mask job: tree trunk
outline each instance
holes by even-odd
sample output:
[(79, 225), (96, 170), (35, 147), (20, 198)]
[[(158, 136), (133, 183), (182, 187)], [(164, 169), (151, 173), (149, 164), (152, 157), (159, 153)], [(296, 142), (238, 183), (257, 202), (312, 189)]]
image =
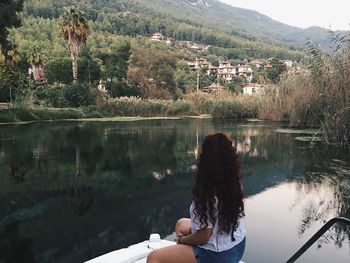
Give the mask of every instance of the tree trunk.
[(71, 55), (72, 63), (73, 82), (73, 83), (77, 83), (78, 81), (78, 65), (77, 61), (79, 52), (79, 48), (78, 44), (74, 43), (73, 42), (70, 46)]

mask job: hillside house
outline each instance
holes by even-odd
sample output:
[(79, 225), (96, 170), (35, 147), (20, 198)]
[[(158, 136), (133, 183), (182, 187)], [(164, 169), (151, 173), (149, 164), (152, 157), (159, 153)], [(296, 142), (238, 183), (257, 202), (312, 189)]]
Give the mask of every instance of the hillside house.
[(254, 60), (249, 63), (252, 65), (253, 65), (258, 69), (259, 69), (263, 66), (264, 66), (265, 63), (261, 60)]
[(193, 50), (200, 51), (204, 52), (204, 51), (208, 50), (208, 46), (200, 44), (195, 43), (194, 42), (190, 48)]
[(249, 83), (243, 87), (243, 94), (248, 95), (263, 95), (264, 93), (264, 89), (262, 85), (257, 84), (253, 83)]
[(209, 93), (218, 94), (221, 90), (222, 92), (223, 88), (220, 84), (216, 83), (212, 83), (209, 87), (204, 87), (202, 90), (205, 92)]
[(219, 68), (218, 66), (216, 70), (218, 78), (219, 79), (221, 79), (225, 81), (226, 82), (230, 83), (236, 75), (236, 68), (230, 62), (226, 61), (219, 61)]
[(199, 68), (208, 67), (208, 68), (211, 67), (211, 63), (206, 60), (207, 59), (201, 58), (200, 59), (196, 59), (196, 61), (194, 62), (187, 62), (189, 67), (191, 71), (195, 71), (199, 69)]
[(251, 67), (252, 66), (246, 65), (238, 65), (238, 67), (236, 69), (236, 75), (239, 76), (246, 78), (249, 82), (251, 81), (253, 76), (252, 75), (253, 71)]
[(176, 41), (175, 40), (174, 38), (169, 38), (166, 40), (166, 44), (167, 44), (171, 46), (175, 46)]
[(150, 37), (151, 42), (152, 41), (154, 41), (159, 42), (163, 40), (164, 39), (163, 35), (159, 32), (155, 33)]
[(282, 61), (286, 66), (288, 68), (292, 68), (293, 66), (293, 61), (289, 60), (284, 60)]

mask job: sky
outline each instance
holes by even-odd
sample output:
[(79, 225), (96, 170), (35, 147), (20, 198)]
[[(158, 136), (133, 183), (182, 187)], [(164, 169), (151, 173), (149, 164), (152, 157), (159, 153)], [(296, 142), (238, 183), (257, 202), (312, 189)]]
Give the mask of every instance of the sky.
[(255, 10), (273, 19), (286, 24), (303, 28), (306, 28), (312, 26), (320, 26), (328, 29), (337, 30), (350, 30), (350, 0), (221, 0), (219, 1), (235, 6)]

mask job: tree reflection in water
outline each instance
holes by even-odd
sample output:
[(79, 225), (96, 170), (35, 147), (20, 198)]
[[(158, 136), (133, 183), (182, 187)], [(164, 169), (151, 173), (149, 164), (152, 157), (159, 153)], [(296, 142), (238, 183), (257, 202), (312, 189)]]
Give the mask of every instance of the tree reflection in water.
[(22, 237), (19, 232), (20, 222), (16, 221), (11, 223), (7, 225), (1, 233), (0, 240), (0, 262), (13, 263), (25, 262), (29, 263), (36, 262), (33, 253), (32, 254), (31, 249), (33, 241), (29, 238)]
[[(299, 233), (302, 235), (313, 223), (322, 221), (324, 223), (332, 217), (337, 216), (348, 218), (350, 218), (350, 168), (346, 162), (335, 159), (324, 158), (318, 165), (306, 165), (303, 174), (298, 176), (296, 180), (298, 183), (298, 190), (301, 196), (305, 196), (308, 194), (313, 193), (314, 200), (310, 201), (304, 209), (304, 217), (299, 228)], [(336, 224), (333, 228), (324, 235), (318, 242), (318, 247), (321, 247), (323, 243), (327, 244), (331, 242), (340, 248), (343, 246), (344, 242), (349, 243), (350, 239), (350, 227), (342, 224)], [(317, 158), (315, 154), (312, 158)]]
[[(303, 219), (299, 227), (301, 235), (316, 222), (326, 220), (331, 214), (349, 217), (349, 160), (344, 159), (344, 152), (339, 153), (328, 150), (326, 156), (321, 146), (295, 141), (292, 135), (276, 134), (273, 126), (264, 124), (248, 124), (238, 125), (234, 121), (192, 120), (173, 121), (169, 120), (128, 123), (40, 123), (21, 126), (7, 126), (1, 129), (0, 137), (18, 136), (19, 139), (0, 141), (0, 220), (7, 217), (7, 222), (0, 221), (0, 236), (4, 235), (4, 228), (18, 219), (21, 225), (17, 236), (29, 236), (36, 250), (29, 246), (37, 262), (81, 262), (96, 256), (146, 239), (151, 232), (158, 232), (163, 236), (172, 233), (174, 224), (179, 217), (188, 216), (188, 207), (191, 201), (191, 188), (193, 184), (195, 168), (203, 139), (208, 133), (223, 132), (231, 137), (240, 154), (244, 169), (244, 187), (247, 198), (286, 182), (297, 182), (301, 200), (309, 193), (325, 193), (305, 207)], [(328, 241), (336, 242), (339, 248), (349, 236), (343, 226), (337, 226)], [(12, 182), (21, 174), (17, 184)], [(6, 249), (5, 245), (1, 242), (0, 249)], [(27, 213), (38, 206), (34, 213)], [(10, 171), (3, 175), (1, 171)]]

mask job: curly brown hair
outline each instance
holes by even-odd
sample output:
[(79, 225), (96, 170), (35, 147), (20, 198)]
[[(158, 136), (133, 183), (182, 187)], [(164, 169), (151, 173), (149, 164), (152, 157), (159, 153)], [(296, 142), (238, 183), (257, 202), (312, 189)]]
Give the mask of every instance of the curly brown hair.
[(241, 181), (242, 176), (241, 171), (241, 163), (235, 148), (233, 147), (232, 142), (227, 136), (221, 133), (218, 133), (206, 136), (203, 143), (199, 161), (196, 181), (192, 192), (195, 205), (194, 214), (197, 219), (198, 217), (202, 228), (206, 228), (209, 222), (213, 224), (217, 223), (219, 228), (219, 233), (231, 233), (232, 240), (234, 240), (233, 234), (238, 225), (238, 219), (244, 215), (243, 191)]

